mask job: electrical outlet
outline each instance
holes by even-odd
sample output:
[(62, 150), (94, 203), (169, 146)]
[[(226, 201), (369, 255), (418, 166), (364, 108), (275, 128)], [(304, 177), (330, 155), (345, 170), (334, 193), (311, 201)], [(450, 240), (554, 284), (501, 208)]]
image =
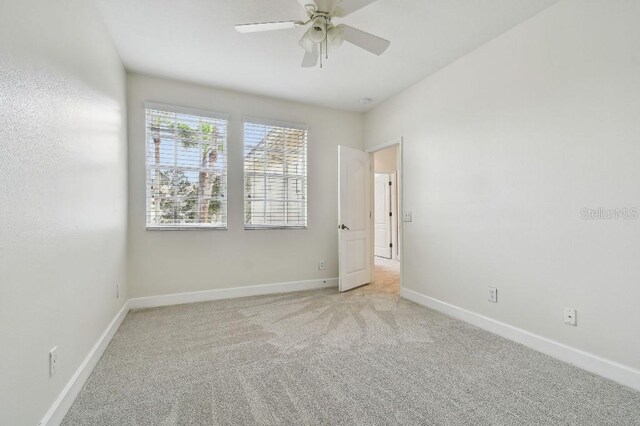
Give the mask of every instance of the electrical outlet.
[(318, 270), (325, 270), (326, 268), (325, 262), (324, 260), (320, 260), (318, 264)]
[(49, 363), (50, 377), (54, 376), (54, 375), (56, 371), (58, 358), (57, 347), (55, 347), (50, 350), (49, 355)]
[(572, 308), (564, 308), (563, 313), (564, 320), (565, 324), (575, 326), (577, 326), (577, 313), (576, 309)]
[(498, 289), (494, 287), (489, 287), (488, 300), (488, 301), (492, 302), (497, 303), (498, 293)]
[(403, 219), (404, 222), (412, 222), (412, 212), (408, 211), (410, 212), (404, 212)]

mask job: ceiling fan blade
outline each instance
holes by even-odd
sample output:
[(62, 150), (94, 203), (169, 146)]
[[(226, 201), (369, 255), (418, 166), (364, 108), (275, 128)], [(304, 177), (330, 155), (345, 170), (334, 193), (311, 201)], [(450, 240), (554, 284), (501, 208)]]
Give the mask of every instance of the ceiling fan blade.
[(309, 52), (305, 52), (301, 66), (305, 68), (315, 67), (317, 65), (319, 57), (317, 46), (318, 45), (314, 45), (313, 51)]
[(307, 6), (313, 6), (315, 9), (316, 7), (314, 0), (298, 0), (298, 2), (303, 8), (307, 9)]
[(337, 4), (341, 0), (298, 0), (298, 2), (304, 9), (309, 10), (306, 6), (311, 6), (314, 10), (328, 13), (332, 12)]
[(389, 47), (390, 41), (384, 39), (357, 29), (347, 25), (340, 24), (339, 27), (343, 28), (343, 36), (344, 40), (353, 44), (361, 48), (379, 56)]
[(336, 8), (334, 12), (335, 16), (342, 18), (378, 0), (343, 0), (338, 3)]
[(293, 29), (300, 25), (304, 22), (296, 20), (294, 21), (283, 21), (271, 22), (259, 23), (239, 24), (234, 26), (236, 30), (241, 33), (246, 33), (267, 31), (287, 29)]

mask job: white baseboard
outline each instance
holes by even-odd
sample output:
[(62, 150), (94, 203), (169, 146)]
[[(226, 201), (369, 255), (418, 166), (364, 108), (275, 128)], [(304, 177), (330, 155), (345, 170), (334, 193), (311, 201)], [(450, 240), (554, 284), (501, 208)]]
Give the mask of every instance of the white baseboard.
[(401, 296), (409, 300), (471, 324), (526, 346), (530, 348), (593, 373), (599, 375), (640, 391), (640, 371), (624, 365), (569, 346), (510, 325), (427, 296), (406, 288), (401, 288)]
[[(260, 295), (274, 294), (333, 287), (337, 287), (338, 282), (337, 278), (300, 281), (192, 292), (129, 299), (110, 323), (39, 424), (43, 426), (58, 425), (64, 417), (130, 309), (146, 308)], [(635, 389), (640, 390), (640, 371), (518, 328), (402, 287), (401, 296), (409, 300), (469, 323), (553, 357)]]
[(59, 425), (76, 398), (83, 386), (101, 357), (129, 310), (128, 303), (126, 301), (122, 307), (99, 338), (79, 367), (75, 372), (64, 388), (40, 422), (39, 425), (46, 426), (52, 426)]
[(135, 309), (155, 307), (209, 301), (252, 296), (274, 294), (334, 287), (338, 286), (338, 278), (323, 279), (278, 283), (257, 285), (240, 287), (171, 294), (156, 296), (133, 298), (128, 301), (130, 309)]

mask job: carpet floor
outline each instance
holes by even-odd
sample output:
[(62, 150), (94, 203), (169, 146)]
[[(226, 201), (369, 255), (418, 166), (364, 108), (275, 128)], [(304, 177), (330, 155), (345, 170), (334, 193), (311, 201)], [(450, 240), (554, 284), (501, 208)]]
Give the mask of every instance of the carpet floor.
[(396, 291), (375, 291), (367, 286), (341, 295), (332, 289), (200, 303), (130, 311), (64, 420), (64, 425), (364, 425), (381, 424), (460, 425), (640, 425), (640, 393), (579, 369), (472, 326), (399, 298)]

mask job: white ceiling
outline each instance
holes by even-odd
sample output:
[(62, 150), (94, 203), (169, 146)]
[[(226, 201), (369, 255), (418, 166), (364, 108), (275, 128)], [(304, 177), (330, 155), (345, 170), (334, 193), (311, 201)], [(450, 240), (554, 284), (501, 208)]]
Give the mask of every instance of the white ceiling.
[[(306, 15), (297, 0), (96, 0), (126, 68), (135, 72), (177, 79), (235, 90), (356, 111), (364, 111), (431, 74), (559, 0), (380, 0), (337, 22), (343, 22), (392, 41), (389, 48), (380, 58), (347, 43), (331, 54), (323, 68), (301, 69), (300, 64), (304, 53), (297, 43), (305, 30), (301, 29), (248, 34), (236, 33), (234, 24), (251, 22), (305, 19)], [(366, 97), (374, 100), (368, 105), (361, 105), (359, 100)]]

